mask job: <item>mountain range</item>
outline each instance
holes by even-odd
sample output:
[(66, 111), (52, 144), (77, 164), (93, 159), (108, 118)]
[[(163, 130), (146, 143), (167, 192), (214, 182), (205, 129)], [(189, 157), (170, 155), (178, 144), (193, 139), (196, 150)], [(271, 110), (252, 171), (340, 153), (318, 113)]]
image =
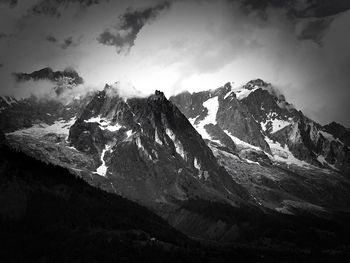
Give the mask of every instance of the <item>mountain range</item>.
[[(147, 208), (165, 220), (176, 236), (178, 231), (203, 245), (214, 244), (222, 246), (242, 244), (252, 247), (288, 251), (293, 248), (297, 253), (310, 256), (313, 251), (322, 251), (317, 255), (328, 256), (335, 252), (345, 256), (350, 243), (348, 222), (350, 209), (350, 130), (334, 122), (324, 126), (310, 119), (297, 109), (272, 85), (260, 79), (255, 79), (239, 87), (229, 83), (215, 89), (193, 93), (186, 92), (167, 98), (160, 90), (145, 98), (126, 98), (121, 96), (112, 85), (106, 85), (102, 90), (93, 92), (64, 103), (56, 99), (39, 99), (35, 97), (18, 100), (9, 96), (0, 98), (0, 128), (6, 135), (6, 146), (21, 152), (44, 163), (67, 169), (72, 175), (112, 196), (121, 196)], [(47, 68), (30, 74), (22, 73), (17, 76), (19, 82), (38, 78), (55, 81), (63, 76)], [(77, 73), (67, 74), (71, 81), (60, 84), (60, 91), (55, 90), (58, 97), (84, 82)]]

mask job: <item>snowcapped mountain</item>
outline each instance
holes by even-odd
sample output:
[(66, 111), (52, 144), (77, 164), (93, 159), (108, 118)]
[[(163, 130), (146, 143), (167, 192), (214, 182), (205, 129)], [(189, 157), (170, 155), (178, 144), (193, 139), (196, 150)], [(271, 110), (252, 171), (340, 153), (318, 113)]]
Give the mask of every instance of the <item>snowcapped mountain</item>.
[(219, 166), (210, 149), (182, 113), (159, 91), (147, 98), (124, 99), (117, 95), (111, 95), (111, 87), (107, 85), (103, 91), (98, 92), (77, 118), (76, 122), (70, 129), (68, 141), (79, 151), (90, 155), (98, 164), (94, 172), (109, 179), (117, 192), (129, 198), (150, 204), (171, 202), (171, 200), (185, 200), (190, 198), (199, 197), (205, 199), (226, 201), (234, 204), (247, 196), (243, 188), (237, 185), (223, 168)]
[[(301, 111), (297, 111), (294, 107), (285, 100), (284, 96), (274, 89), (271, 85), (259, 80), (250, 82), (246, 85), (254, 85), (255, 89), (245, 98), (240, 101), (246, 105), (254, 117), (261, 125), (262, 129), (266, 135), (266, 141), (278, 152), (281, 147), (291, 153), (296, 158), (302, 161), (347, 173), (349, 173), (349, 147), (341, 140), (336, 138), (323, 127), (319, 124), (305, 116)], [(280, 157), (284, 157), (278, 154)]]
[[(261, 161), (267, 157), (272, 161), (307, 167), (314, 165), (349, 173), (349, 147), (340, 139), (334, 137), (335, 131), (342, 128), (324, 127), (306, 117), (303, 113), (294, 108), (276, 88), (260, 79), (255, 79), (240, 87), (233, 88), (229, 83), (218, 89), (196, 93), (183, 93), (171, 98), (171, 99), (189, 119), (205, 139), (215, 142), (234, 150), (251, 161), (257, 161), (259, 156)], [(349, 135), (341, 135), (343, 141)], [(346, 134), (344, 127), (342, 134)]]
[[(104, 89), (65, 104), (56, 100), (46, 101), (33, 98), (14, 102), (0, 114), (0, 130), (5, 131), (9, 145), (43, 161), (68, 168), (70, 172), (82, 178), (90, 184), (109, 192), (118, 194), (151, 208), (178, 229), (191, 236), (220, 241), (236, 240), (246, 233), (255, 234), (254, 227), (262, 229), (267, 227), (253, 222), (256, 217), (289, 215), (298, 216), (305, 214), (327, 219), (340, 211), (349, 211), (350, 201), (348, 194), (350, 187), (350, 178), (339, 170), (345, 171), (348, 164), (348, 130), (334, 123), (324, 127), (309, 119), (287, 102), (283, 95), (262, 80), (254, 80), (241, 87), (233, 87), (229, 83), (217, 89), (190, 94), (186, 92), (167, 99), (160, 90), (146, 98), (125, 98), (116, 93), (113, 87), (106, 85)], [(246, 215), (245, 219), (234, 220), (236, 213)], [(235, 214), (227, 218), (225, 211)]]

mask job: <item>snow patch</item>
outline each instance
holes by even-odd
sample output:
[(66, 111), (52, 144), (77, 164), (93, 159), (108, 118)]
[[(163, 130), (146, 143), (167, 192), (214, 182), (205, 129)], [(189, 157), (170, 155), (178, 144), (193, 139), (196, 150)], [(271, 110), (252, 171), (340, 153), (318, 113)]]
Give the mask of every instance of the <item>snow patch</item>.
[(267, 131), (271, 133), (271, 134), (276, 132), (292, 124), (292, 120), (290, 118), (288, 121), (276, 118), (278, 117), (277, 113), (273, 112), (269, 112), (265, 121), (261, 123), (261, 127), (263, 131)]
[(199, 170), (201, 170), (201, 168), (200, 164), (195, 156), (194, 161), (194, 167)]
[(210, 136), (206, 130), (205, 125), (210, 124), (216, 125), (217, 124), (216, 119), (216, 117), (219, 106), (218, 96), (216, 96), (209, 99), (203, 103), (203, 105), (208, 111), (207, 116), (201, 121), (198, 124), (194, 125), (194, 123), (193, 119), (190, 119), (190, 121), (194, 126), (203, 139), (207, 139), (212, 140), (211, 136)]
[(323, 131), (319, 131), (319, 132), (326, 140), (331, 141), (329, 142), (335, 141), (342, 144), (344, 143), (342, 142), (337, 138), (337, 139), (331, 134), (327, 132)]
[(224, 131), (232, 140), (238, 148), (245, 149), (249, 148), (259, 151), (261, 151), (262, 150), (258, 147), (250, 144), (244, 141), (243, 141), (236, 137), (231, 134), (228, 130), (224, 130)]
[(199, 116), (199, 115), (193, 118), (190, 118), (188, 119), (189, 121), (192, 125), (193, 126), (195, 126), (195, 122), (196, 120)]
[(227, 93), (224, 97), (224, 99), (228, 98), (234, 91), (232, 89), (231, 91)]
[(286, 144), (283, 148), (279, 142), (275, 142), (266, 136), (265, 140), (269, 145), (274, 159), (278, 162), (282, 162), (288, 164), (292, 164), (303, 167), (311, 167), (309, 166), (311, 165), (304, 161), (302, 161), (298, 159), (292, 154), (287, 145)]
[(2, 99), (10, 106), (14, 103), (18, 102), (13, 98), (9, 96), (1, 96)]
[(327, 167), (329, 167), (333, 169), (334, 170), (338, 170), (335, 166), (327, 162), (325, 157), (323, 155), (319, 155), (318, 157), (317, 155), (317, 161), (321, 163), (323, 165)]
[(162, 141), (160, 139), (156, 128), (155, 130), (155, 142), (161, 145), (163, 145)]
[(261, 87), (255, 86), (254, 88), (250, 90), (242, 87), (239, 88), (234, 90), (234, 91), (236, 94), (237, 99), (240, 100), (241, 100), (247, 97), (253, 92), (260, 88)]
[(247, 163), (252, 164), (256, 164), (260, 166), (261, 166), (259, 162), (252, 161), (248, 159), (244, 159)]
[(142, 138), (138, 137), (136, 139), (136, 144), (137, 146), (144, 154), (149, 160), (153, 160), (153, 157), (151, 155), (144, 146), (141, 141), (141, 139)]
[(173, 142), (175, 147), (176, 152), (185, 160), (187, 160), (186, 152), (184, 150), (182, 143), (178, 140), (177, 140), (175, 135), (172, 130), (171, 130), (168, 128), (166, 128), (166, 133)]
[(127, 138), (128, 137), (130, 137), (133, 133), (133, 131), (131, 130), (130, 130), (126, 131)]
[(109, 150), (111, 146), (107, 145), (106, 145), (102, 152), (101, 156), (101, 160), (102, 162), (101, 166), (98, 167), (95, 173), (99, 174), (100, 175), (105, 177), (106, 175), (106, 174), (108, 167), (106, 165), (104, 158), (106, 152), (109, 151)]
[(101, 118), (101, 116), (96, 116), (98, 117), (93, 117), (88, 120), (86, 120), (83, 122), (90, 123), (97, 123), (99, 124), (101, 129), (104, 130), (108, 130), (112, 132), (114, 132), (118, 130), (123, 127), (117, 123), (113, 124), (105, 118)]

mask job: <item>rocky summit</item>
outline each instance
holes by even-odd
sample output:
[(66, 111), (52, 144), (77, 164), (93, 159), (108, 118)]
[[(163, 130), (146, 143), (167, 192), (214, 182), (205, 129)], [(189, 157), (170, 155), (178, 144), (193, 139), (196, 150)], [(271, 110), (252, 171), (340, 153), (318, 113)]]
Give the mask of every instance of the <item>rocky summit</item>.
[[(232, 145), (236, 145), (236, 150), (243, 155), (247, 152), (255, 152), (254, 156), (270, 155), (270, 160), (288, 164), (303, 166), (312, 165), (326, 168), (345, 173), (349, 173), (349, 149), (348, 145), (349, 135), (348, 129), (338, 124), (332, 124), (323, 126), (310, 119), (288, 102), (280, 92), (270, 84), (260, 79), (253, 80), (242, 86), (233, 88), (229, 82), (219, 89), (191, 94), (187, 92), (170, 98), (184, 113), (201, 134), (205, 138), (212, 142), (217, 142), (233, 150)], [(249, 160), (256, 161), (252, 155)]]
[[(147, 97), (126, 98), (120, 95), (114, 86), (106, 85), (103, 89), (64, 103), (57, 99), (43, 100), (34, 98), (18, 100), (4, 96), (1, 101), (0, 124), (1, 130), (5, 132), (7, 145), (39, 160), (66, 168), (72, 173), (92, 185), (110, 193), (119, 195), (145, 206), (164, 218), (170, 225), (192, 238), (224, 244), (235, 242), (251, 243), (258, 242), (289, 242), (297, 247), (300, 239), (306, 240), (305, 231), (319, 242), (330, 241), (332, 236), (340, 235), (350, 209), (349, 144), (349, 130), (339, 124), (333, 123), (323, 126), (310, 119), (297, 109), (272, 85), (258, 79), (238, 87), (228, 83), (216, 89), (193, 93), (185, 92), (167, 99), (160, 90)], [(329, 224), (337, 227), (329, 229)]]

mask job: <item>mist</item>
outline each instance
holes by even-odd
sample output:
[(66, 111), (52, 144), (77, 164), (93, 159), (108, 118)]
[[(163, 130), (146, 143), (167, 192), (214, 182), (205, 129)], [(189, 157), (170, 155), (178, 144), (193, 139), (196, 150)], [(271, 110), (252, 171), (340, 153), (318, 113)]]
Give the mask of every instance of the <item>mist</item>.
[(23, 97), (32, 94), (43, 97), (50, 96), (50, 83), (29, 83), (19, 85), (11, 81), (9, 76), (14, 72), (30, 72), (49, 66), (56, 69), (72, 67), (83, 77), (85, 83), (77, 88), (76, 95), (73, 91), (70, 97), (94, 90), (102, 90), (105, 85), (119, 82), (117, 91), (125, 96), (145, 96), (152, 93), (157, 89), (170, 96), (186, 90), (195, 91), (217, 88), (228, 82), (233, 82), (239, 86), (252, 79), (260, 78), (274, 85), (286, 96), (287, 100), (311, 118), (323, 124), (336, 121), (350, 127), (347, 114), (350, 110), (349, 93), (350, 38), (347, 33), (350, 22), (350, 12), (345, 8), (332, 12), (325, 10), (320, 13), (305, 13), (307, 6), (296, 5), (292, 11), (288, 5), (275, 5), (269, 1), (262, 1), (263, 5), (254, 5), (245, 1), (196, 1), (133, 1), (133, 5), (126, 1), (99, 1), (95, 5), (81, 7), (76, 2), (57, 9), (60, 15), (42, 13), (38, 14), (28, 12), (31, 3), (20, 3), (15, 7), (3, 6), (0, 12), (4, 15), (1, 30), (7, 37), (0, 38), (1, 60), (0, 76), (2, 80), (1, 93)]

